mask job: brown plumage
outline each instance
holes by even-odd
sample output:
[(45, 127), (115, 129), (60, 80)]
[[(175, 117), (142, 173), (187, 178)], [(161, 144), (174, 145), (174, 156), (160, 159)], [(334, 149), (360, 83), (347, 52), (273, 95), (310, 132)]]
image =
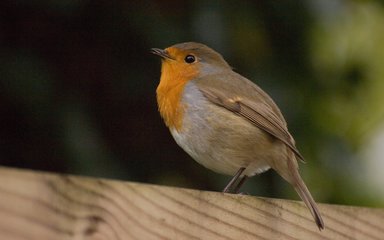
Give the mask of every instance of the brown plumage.
[(161, 78), (157, 91), (157, 98), (160, 113), (178, 144), (199, 163), (216, 172), (234, 176), (231, 181), (223, 191), (228, 192), (237, 192), (247, 178), (263, 172), (272, 168), (291, 184), (309, 209), (319, 229), (324, 229), (324, 224), (315, 202), (299, 174), (297, 159), (304, 159), (296, 148), (294, 139), (289, 132), (284, 118), (274, 101), (257, 85), (233, 71), (221, 55), (203, 44), (188, 42), (174, 45), (164, 50), (158, 49), (152, 49), (153, 53), (162, 57), (162, 71)]

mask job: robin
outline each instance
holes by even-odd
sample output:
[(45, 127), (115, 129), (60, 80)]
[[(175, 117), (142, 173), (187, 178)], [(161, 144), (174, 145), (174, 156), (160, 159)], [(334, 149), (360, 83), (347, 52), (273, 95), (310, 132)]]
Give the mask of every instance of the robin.
[(203, 44), (192, 42), (187, 42), (174, 45), (165, 49), (152, 48), (150, 52), (161, 57), (162, 61), (160, 82), (156, 90), (158, 107), (160, 113), (177, 144), (189, 154), (196, 161), (207, 168), (219, 173), (234, 176), (222, 192), (237, 193), (248, 177), (254, 176), (272, 168), (287, 181), (291, 184), (309, 209), (316, 223), (320, 230), (324, 228), (324, 224), (316, 204), (298, 171), (298, 160), (304, 159), (297, 149), (293, 138), (287, 128), (287, 124), (281, 112), (270, 96), (254, 83), (234, 71), (219, 53)]

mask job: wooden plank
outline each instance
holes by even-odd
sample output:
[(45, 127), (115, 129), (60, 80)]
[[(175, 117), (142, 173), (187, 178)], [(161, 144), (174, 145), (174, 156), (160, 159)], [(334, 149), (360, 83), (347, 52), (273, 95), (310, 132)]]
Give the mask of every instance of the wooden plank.
[(0, 239), (14, 240), (37, 239), (35, 240), (88, 239), (226, 239), (369, 239), (377, 240), (384, 239), (384, 209), (379, 209), (319, 204), (326, 226), (325, 230), (319, 231), (312, 219), (311, 215), (302, 202), (219, 193), (143, 184), (52, 174), (7, 168), (0, 168)]

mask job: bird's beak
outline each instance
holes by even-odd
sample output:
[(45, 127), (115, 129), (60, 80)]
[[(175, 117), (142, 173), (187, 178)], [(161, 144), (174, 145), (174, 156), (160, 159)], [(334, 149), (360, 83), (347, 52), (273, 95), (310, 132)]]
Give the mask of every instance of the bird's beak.
[(161, 49), (157, 48), (151, 48), (150, 52), (153, 54), (157, 55), (164, 59), (170, 59), (174, 60), (175, 59), (171, 57), (166, 50)]

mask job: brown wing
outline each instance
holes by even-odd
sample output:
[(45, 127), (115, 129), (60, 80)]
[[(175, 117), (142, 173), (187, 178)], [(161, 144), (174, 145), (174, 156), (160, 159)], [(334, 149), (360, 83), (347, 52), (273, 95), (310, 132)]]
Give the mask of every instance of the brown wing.
[(284, 122), (264, 103), (254, 103), (246, 100), (239, 97), (229, 97), (212, 88), (207, 87), (201, 88), (200, 86), (200, 90), (206, 98), (217, 105), (225, 108), (247, 119), (256, 126), (275, 137), (287, 145), (300, 159), (304, 160), (304, 159), (295, 146), (294, 141), (287, 129)]

